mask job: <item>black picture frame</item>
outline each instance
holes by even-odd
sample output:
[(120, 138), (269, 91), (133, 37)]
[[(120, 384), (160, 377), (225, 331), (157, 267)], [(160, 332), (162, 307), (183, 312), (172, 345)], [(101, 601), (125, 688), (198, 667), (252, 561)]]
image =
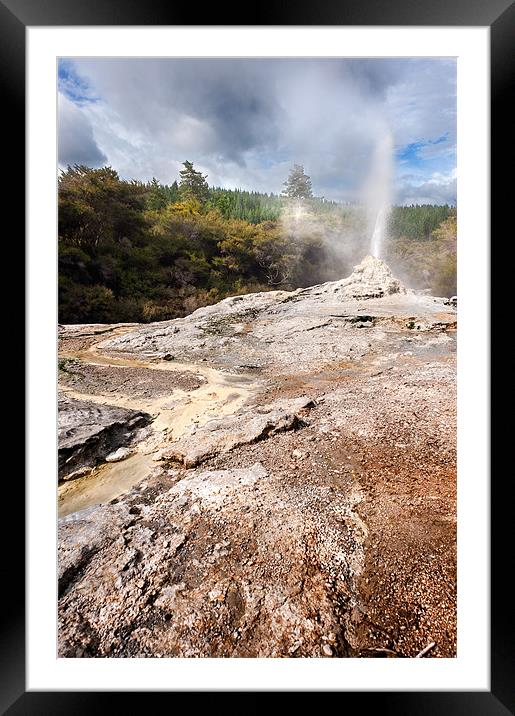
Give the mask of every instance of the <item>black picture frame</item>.
[[(491, 167), (492, 175), (491, 196), (492, 236), (503, 223), (511, 206), (507, 186), (501, 180), (501, 171), (506, 161), (506, 144), (502, 137), (511, 137), (512, 115), (509, 111), (510, 81), (513, 77), (513, 38), (515, 34), (515, 6), (508, 0), (434, 0), (422, 3), (411, 0), (362, 0), (323, 2), (270, 3), (253, 7), (253, 17), (246, 22), (240, 21), (242, 7), (232, 3), (206, 5), (201, 12), (203, 23), (197, 23), (200, 6), (177, 5), (165, 0), (99, 0), (95, 3), (82, 0), (0, 0), (0, 70), (4, 99), (4, 120), (10, 145), (16, 149), (16, 160), (8, 165), (9, 182), (8, 202), (13, 208), (23, 201), (20, 187), (24, 185), (25, 107), (25, 29), (32, 26), (171, 25), (239, 25), (489, 26), (491, 35)], [(491, 479), (491, 692), (344, 692), (341, 696), (343, 707), (397, 715), (462, 714), (468, 716), (501, 716), (515, 712), (513, 681), (513, 646), (509, 635), (513, 633), (513, 609), (511, 593), (504, 585), (505, 549), (512, 541), (508, 504), (504, 495), (505, 486)], [(121, 711), (120, 692), (27, 692), (25, 684), (25, 648), (24, 537), (21, 529), (16, 529), (16, 539), (4, 537), (4, 595), (8, 597), (0, 618), (0, 711), (13, 716), (20, 714), (71, 714), (90, 713), (103, 703), (115, 713)], [(21, 477), (10, 478), (9, 503), (20, 506), (24, 503), (24, 487)], [(198, 692), (199, 702), (205, 700), (211, 711), (226, 698), (223, 693), (209, 694)], [(150, 694), (130, 693), (129, 714), (141, 709)], [(263, 708), (263, 692), (246, 697), (246, 711)], [(15, 214), (18, 240), (25, 209), (20, 204)], [(496, 256), (492, 242), (491, 262)], [(491, 317), (495, 315), (491, 296)]]

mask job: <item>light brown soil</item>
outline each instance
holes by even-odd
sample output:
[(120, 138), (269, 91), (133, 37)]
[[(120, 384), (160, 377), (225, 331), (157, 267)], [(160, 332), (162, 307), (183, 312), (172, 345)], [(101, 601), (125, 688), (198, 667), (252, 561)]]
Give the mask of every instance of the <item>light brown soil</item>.
[[(380, 649), (390, 649), (400, 656), (414, 656), (434, 641), (431, 657), (452, 657), (456, 655), (456, 475), (454, 466), (435, 466), (434, 470), (419, 469), (418, 457), (409, 455), (398, 458), (386, 446), (367, 467), (361, 482), (364, 498), (358, 510), (368, 527), (369, 533), (365, 546), (365, 565), (358, 583), (362, 607), (351, 616), (355, 630), (353, 644), (358, 655), (381, 655)], [(382, 479), (393, 458), (397, 461), (392, 479)]]
[(135, 398), (156, 398), (170, 396), (174, 390), (190, 391), (199, 388), (206, 380), (199, 375), (188, 371), (160, 371), (144, 368), (132, 367), (96, 365), (75, 361), (64, 362), (64, 368), (60, 372), (59, 378), (62, 385), (77, 392), (85, 394), (106, 396), (110, 393)]
[[(310, 486), (329, 489), (336, 501), (356, 488), (361, 493), (357, 511), (369, 533), (364, 543), (364, 566), (356, 585), (358, 600), (343, 620), (347, 656), (370, 657), (413, 657), (431, 643), (436, 642), (427, 657), (454, 657), (456, 653), (456, 473), (454, 442), (455, 403), (440, 398), (433, 402), (439, 407), (436, 416), (423, 419), (425, 400), (397, 405), (382, 397), (383, 382), (391, 379), (388, 369), (375, 378), (382, 383), (366, 409), (375, 415), (381, 427), (373, 441), (354, 437), (340, 428), (321, 434), (314, 428), (327, 412), (323, 395), (332, 389), (346, 386), (355, 393), (367, 385), (369, 370), (364, 362), (351, 373), (345, 365), (336, 364), (322, 372), (322, 376), (282, 376), (269, 391), (268, 397), (307, 395), (322, 402), (308, 417), (312, 427), (278, 436), (273, 440), (240, 448), (237, 453), (213, 458), (205, 466), (214, 469), (249, 466), (258, 460), (283, 483), (285, 492), (294, 489), (308, 490)], [(441, 436), (449, 431), (451, 446), (440, 444)], [(292, 458), (293, 450), (302, 452), (302, 458)]]
[(99, 337), (92, 335), (86, 336), (68, 337), (64, 338), (60, 337), (58, 343), (58, 350), (60, 354), (66, 351), (75, 352), (87, 350), (99, 341)]

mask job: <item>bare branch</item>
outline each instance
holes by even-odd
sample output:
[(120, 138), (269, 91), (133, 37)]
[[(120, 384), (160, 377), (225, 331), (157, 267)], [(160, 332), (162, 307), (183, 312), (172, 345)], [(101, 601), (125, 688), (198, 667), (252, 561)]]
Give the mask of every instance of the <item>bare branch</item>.
[(415, 658), (421, 658), (437, 645), (436, 644), (435, 642), (432, 642), (428, 645), (417, 654)]

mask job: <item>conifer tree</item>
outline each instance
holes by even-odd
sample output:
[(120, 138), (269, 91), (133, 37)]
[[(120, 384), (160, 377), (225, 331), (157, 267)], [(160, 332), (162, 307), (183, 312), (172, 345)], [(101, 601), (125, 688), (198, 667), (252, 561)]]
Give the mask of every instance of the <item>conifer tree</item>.
[(180, 176), (179, 191), (181, 199), (196, 198), (202, 205), (209, 199), (209, 188), (206, 179), (207, 175), (204, 175), (200, 172), (194, 169), (193, 163), (189, 161), (183, 162), (184, 169), (179, 172)]
[(291, 170), (288, 178), (284, 185), (283, 195), (290, 198), (301, 199), (312, 198), (312, 187), (310, 177), (305, 174), (303, 165), (294, 164), (293, 168)]

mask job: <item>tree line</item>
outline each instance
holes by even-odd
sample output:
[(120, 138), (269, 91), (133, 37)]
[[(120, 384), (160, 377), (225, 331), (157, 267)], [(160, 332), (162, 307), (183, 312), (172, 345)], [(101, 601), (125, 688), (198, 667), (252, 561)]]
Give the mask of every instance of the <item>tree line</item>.
[[(177, 181), (168, 186), (153, 178), (150, 182), (125, 181), (110, 166), (97, 169), (76, 165), (61, 173), (58, 180), (59, 320), (63, 323), (93, 322), (154, 321), (178, 317), (233, 294), (278, 288), (289, 289), (344, 277), (352, 268), (352, 262), (361, 259), (350, 240), (347, 247), (342, 237), (354, 236), (363, 230), (363, 217), (359, 207), (345, 206), (313, 196), (310, 180), (300, 165), (295, 165), (285, 183), (282, 195), (210, 187), (205, 176), (186, 160)], [(396, 207), (392, 213), (392, 246), (400, 257), (403, 251), (413, 265), (418, 264), (402, 242), (436, 247), (439, 239), (432, 235), (454, 211), (449, 207)], [(301, 205), (306, 219), (301, 222), (285, 220), (292, 208)], [(421, 279), (422, 283), (434, 280), (432, 276)]]

